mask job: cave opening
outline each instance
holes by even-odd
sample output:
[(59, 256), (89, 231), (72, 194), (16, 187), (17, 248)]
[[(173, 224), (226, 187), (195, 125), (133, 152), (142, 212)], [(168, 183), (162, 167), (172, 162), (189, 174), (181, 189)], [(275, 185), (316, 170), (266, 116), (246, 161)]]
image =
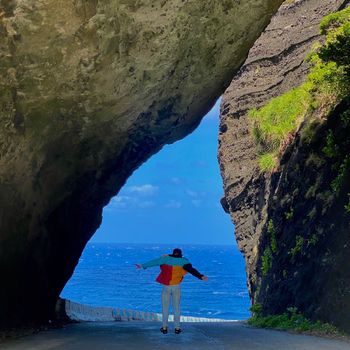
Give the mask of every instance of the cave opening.
[(203, 119), (199, 127), (190, 135), (184, 139), (164, 148), (136, 171), (119, 193), (104, 209), (102, 225), (86, 246), (73, 275), (61, 293), (61, 297), (85, 305), (152, 312), (160, 312), (160, 285), (154, 281), (159, 272), (157, 268), (141, 271), (135, 270), (135, 263), (141, 263), (171, 252), (173, 248), (180, 247), (184, 254), (199, 271), (209, 276), (209, 283), (204, 283), (191, 276), (184, 279), (182, 297), (182, 315), (187, 316), (245, 320), (249, 315), (248, 309), (250, 304), (246, 283), (244, 260), (238, 249), (234, 236), (234, 228), (229, 216), (225, 213), (220, 204), (223, 191), (217, 158), (220, 99)]

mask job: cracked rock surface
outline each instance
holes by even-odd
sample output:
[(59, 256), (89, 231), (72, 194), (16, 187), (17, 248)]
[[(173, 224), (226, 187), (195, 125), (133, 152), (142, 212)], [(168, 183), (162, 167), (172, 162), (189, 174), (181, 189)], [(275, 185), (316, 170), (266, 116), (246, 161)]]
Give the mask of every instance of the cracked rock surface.
[[(274, 277), (262, 279), (260, 268), (266, 231), (267, 220), (278, 214), (283, 215), (278, 205), (287, 192), (297, 192), (300, 183), (285, 183), (288, 172), (295, 173), (290, 169), (302, 167), (298, 162), (306, 161), (303, 157), (293, 159), (293, 166), (286, 161), (279, 173), (286, 177), (275, 175), (272, 179), (270, 174), (263, 174), (259, 172), (255, 142), (250, 132), (247, 116), (249, 109), (263, 107), (271, 98), (281, 95), (304, 82), (308, 71), (308, 63), (304, 60), (314, 43), (323, 39), (319, 35), (319, 23), (324, 16), (340, 9), (347, 5), (349, 1), (336, 1), (301, 0), (285, 2), (251, 50), (245, 63), (234, 77), (222, 100), (219, 142), (219, 159), (226, 196), (222, 199), (223, 208), (230, 214), (235, 226), (235, 232), (238, 244), (245, 257), (249, 291), (252, 301), (264, 304), (266, 312), (280, 313), (290, 306), (297, 306), (311, 317), (320, 316), (323, 320), (339, 322), (343, 325), (348, 319), (335, 316), (331, 309), (329, 300), (331, 293), (323, 296), (323, 303), (315, 297), (315, 286), (320, 287), (316, 282), (308, 291), (306, 280), (308, 275), (303, 275), (301, 267), (294, 269), (295, 274), (304, 277), (278, 280), (277, 276), (286, 260), (279, 259), (280, 267), (274, 265)], [(280, 245), (288, 246), (285, 229), (281, 223), (279, 228), (281, 235)], [(300, 234), (295, 231), (298, 226), (294, 222), (294, 229), (288, 229), (289, 235)], [(330, 221), (339, 220), (334, 212), (327, 217)], [(324, 281), (326, 278), (319, 269), (319, 274), (315, 278)], [(305, 199), (298, 197), (296, 205), (302, 205)], [(307, 171), (313, 172), (312, 167), (297, 176), (307, 176)], [(332, 298), (340, 297), (339, 293), (333, 293)], [(340, 312), (342, 300), (336, 305)], [(314, 274), (315, 265), (308, 270)], [(299, 154), (306, 154), (307, 150), (303, 149)], [(304, 283), (305, 288), (295, 287)], [(296, 153), (301, 145), (295, 145)], [(284, 186), (284, 194), (278, 193)], [(343, 228), (339, 228), (339, 237), (342, 233)], [(308, 230), (316, 227), (314, 222)], [(308, 262), (303, 262), (306, 267)], [(313, 295), (314, 299), (309, 298)]]

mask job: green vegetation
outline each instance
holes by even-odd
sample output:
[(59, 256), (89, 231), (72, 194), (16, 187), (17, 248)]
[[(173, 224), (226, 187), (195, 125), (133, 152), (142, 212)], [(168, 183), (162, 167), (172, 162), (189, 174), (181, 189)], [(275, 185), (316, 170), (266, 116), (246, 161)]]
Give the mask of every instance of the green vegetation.
[(267, 229), (267, 233), (269, 234), (271, 240), (270, 244), (271, 250), (273, 253), (277, 253), (278, 249), (276, 237), (273, 221), (270, 219), (268, 223)]
[(309, 245), (316, 246), (317, 243), (319, 239), (317, 235), (315, 234), (313, 234), (308, 241), (307, 245), (308, 243), (308, 247)]
[(294, 257), (299, 253), (300, 253), (304, 244), (304, 238), (300, 236), (296, 236), (296, 241), (295, 246), (287, 253), (290, 255), (293, 257)]
[(261, 259), (262, 263), (261, 268), (263, 276), (266, 276), (272, 266), (272, 262), (273, 258), (271, 249), (269, 248), (271, 247), (267, 247), (264, 251), (264, 252)]
[(285, 213), (285, 216), (287, 220), (291, 220), (292, 219), (294, 215), (294, 210), (292, 209), (294, 208), (290, 209), (290, 211)]
[(315, 206), (311, 209), (312, 210), (308, 212), (307, 216), (309, 219), (310, 220), (314, 219), (315, 218), (317, 214), (317, 210)]
[(339, 150), (338, 149), (338, 145), (336, 145), (335, 139), (332, 130), (329, 130), (327, 136), (326, 141), (326, 145), (322, 150), (325, 155), (329, 158), (335, 158), (337, 155)]
[(349, 202), (344, 206), (346, 212), (350, 214), (350, 193), (348, 193), (349, 198)]
[(344, 10), (339, 12), (333, 13), (328, 15), (323, 18), (320, 24), (320, 30), (322, 35), (326, 35), (328, 30), (332, 28), (337, 28), (341, 25), (348, 23), (349, 23), (350, 9), (349, 7)]
[[(273, 99), (260, 109), (253, 109), (249, 111), (249, 117), (253, 134), (259, 154), (259, 165), (262, 172), (273, 171), (277, 166), (280, 155), (293, 138), (295, 133), (303, 120), (312, 116), (316, 108), (319, 114), (327, 115), (337, 102), (349, 96), (350, 76), (350, 7), (342, 11), (325, 17), (320, 25), (321, 33), (327, 37), (324, 46), (318, 45), (308, 57), (312, 67), (306, 82), (297, 88), (291, 90), (280, 96)], [(324, 151), (327, 156), (333, 157), (336, 151), (334, 140), (330, 134)]]
[(339, 168), (339, 171), (337, 177), (332, 181), (331, 186), (332, 190), (337, 194), (339, 194), (340, 190), (346, 176), (349, 171), (350, 162), (350, 158), (348, 155), (342, 162)]
[(326, 42), (319, 55), (322, 60), (326, 62), (335, 62), (338, 66), (343, 68), (348, 76), (350, 72), (350, 10), (349, 6), (347, 9), (330, 15), (324, 18), (320, 25), (321, 34), (327, 35)]
[(341, 116), (341, 120), (344, 127), (348, 127), (350, 124), (350, 110), (346, 110), (348, 111), (343, 112)]
[(253, 313), (253, 316), (261, 316), (262, 314), (263, 308), (261, 304), (260, 303), (256, 303), (252, 305), (249, 310)]
[(265, 249), (263, 254), (261, 258), (261, 267), (262, 275), (265, 277), (270, 270), (272, 266), (273, 258), (273, 254), (276, 254), (278, 250), (278, 246), (277, 243), (275, 230), (274, 225), (272, 220), (271, 219), (268, 221), (267, 228), (267, 233), (269, 237), (270, 243)]
[(252, 124), (254, 138), (258, 146), (258, 150), (260, 154), (259, 160), (260, 170), (265, 171), (272, 170), (276, 165), (278, 157), (278, 152), (288, 141), (288, 139), (295, 131), (300, 122), (302, 121), (309, 104), (308, 100), (309, 96), (304, 85), (272, 100), (265, 106), (258, 110), (253, 108), (249, 113), (249, 117)]
[(262, 154), (261, 155), (259, 158), (259, 167), (263, 173), (273, 169), (276, 165), (276, 160), (277, 162), (276, 156), (273, 152), (272, 153), (268, 153)]
[(263, 307), (259, 304), (255, 304), (249, 309), (254, 315), (248, 320), (248, 324), (252, 326), (264, 328), (273, 328), (283, 330), (290, 330), (298, 332), (304, 332), (327, 335), (341, 335), (338, 329), (332, 325), (327, 323), (321, 323), (320, 321), (314, 322), (311, 321), (298, 312), (297, 308), (293, 307), (287, 309), (283, 314), (279, 315), (275, 315), (263, 316), (262, 313)]

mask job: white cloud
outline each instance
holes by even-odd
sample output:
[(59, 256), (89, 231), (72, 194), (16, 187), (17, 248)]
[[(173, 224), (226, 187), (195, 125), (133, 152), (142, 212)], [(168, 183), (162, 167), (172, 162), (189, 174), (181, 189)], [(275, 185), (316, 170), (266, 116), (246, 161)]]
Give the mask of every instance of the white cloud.
[(155, 203), (152, 201), (139, 201), (138, 203), (137, 201), (137, 206), (140, 208), (145, 208), (143, 209), (150, 208), (151, 208), (155, 206)]
[(137, 208), (145, 209), (150, 208), (155, 206), (155, 202), (148, 200), (143, 200), (143, 199), (136, 196), (117, 195), (119, 196), (113, 198), (110, 203), (106, 208), (106, 210), (110, 211), (117, 210), (121, 210)]
[(158, 186), (155, 186), (151, 184), (143, 184), (145, 185), (125, 187), (125, 191), (126, 193), (130, 193), (139, 195), (144, 196), (152, 196), (156, 194), (158, 192), (159, 188)]
[(170, 208), (179, 209), (182, 205), (182, 203), (178, 201), (174, 200), (172, 200), (168, 202), (165, 206), (166, 208)]
[(109, 207), (111, 207), (113, 209), (125, 208), (132, 198), (128, 196), (119, 195), (119, 196), (112, 198), (111, 203), (110, 201)]

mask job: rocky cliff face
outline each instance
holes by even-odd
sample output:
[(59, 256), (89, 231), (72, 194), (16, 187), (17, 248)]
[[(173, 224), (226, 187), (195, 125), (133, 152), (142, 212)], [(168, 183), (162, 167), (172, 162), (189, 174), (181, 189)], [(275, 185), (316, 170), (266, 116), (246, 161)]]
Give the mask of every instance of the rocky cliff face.
[[(344, 102), (325, 120), (317, 126), (313, 126), (317, 132), (311, 136), (305, 137), (311, 131), (304, 125), (284, 152), (279, 168), (272, 173), (263, 173), (259, 170), (256, 147), (250, 131), (247, 114), (251, 108), (259, 108), (271, 99), (299, 85), (305, 80), (309, 65), (304, 60), (312, 45), (319, 40), (319, 23), (323, 16), (345, 7), (349, 1), (334, 1), (300, 0), (284, 4), (251, 50), (245, 64), (235, 76), (222, 101), (221, 112), (219, 159), (225, 190), (225, 197), (222, 201), (224, 209), (229, 212), (235, 225), (238, 244), (246, 259), (249, 290), (253, 302), (262, 303), (265, 313), (282, 313), (289, 307), (296, 307), (310, 318), (334, 322), (348, 329), (350, 307), (349, 288), (350, 284), (349, 265), (347, 261), (350, 226), (349, 216), (343, 208), (348, 201), (349, 183), (345, 181), (338, 195), (331, 193), (330, 184), (335, 177), (334, 165), (340, 160), (328, 160), (322, 151), (326, 144), (327, 133), (333, 132), (339, 142), (339, 157), (346, 157), (350, 150), (347, 139), (348, 125), (341, 123), (341, 117), (349, 108)], [(263, 255), (270, 242), (272, 233), (277, 242), (276, 255), (267, 274), (262, 272)]]
[(0, 324), (8, 324), (47, 319), (52, 316), (53, 306), (62, 288), (71, 275), (85, 245), (100, 224), (102, 209), (137, 167), (166, 143), (170, 143), (190, 133), (232, 80), (233, 74), (245, 60), (248, 51), (282, 1), (275, 0), (218, 1), (110, 0), (106, 1), (90, 0), (5, 0), (0, 3), (0, 272), (1, 279), (0, 298)]
[[(255, 299), (264, 306), (265, 314), (283, 313), (288, 307), (295, 307), (313, 320), (321, 320), (333, 323), (350, 332), (350, 262), (348, 258), (350, 253), (350, 212), (349, 208), (350, 184), (349, 172), (350, 168), (350, 141), (349, 137), (350, 127), (350, 104), (345, 102), (340, 104), (328, 115), (326, 120), (301, 127), (294, 140), (288, 147), (281, 160), (281, 166), (269, 179), (270, 195), (267, 200), (267, 219), (269, 224), (263, 228), (259, 248), (259, 257), (256, 272), (257, 279)], [(271, 235), (277, 243), (273, 258), (269, 263), (268, 271), (263, 272), (263, 256), (271, 243)], [(336, 153), (330, 157), (325, 155), (327, 148), (332, 147), (329, 143), (329, 135), (334, 136)]]

